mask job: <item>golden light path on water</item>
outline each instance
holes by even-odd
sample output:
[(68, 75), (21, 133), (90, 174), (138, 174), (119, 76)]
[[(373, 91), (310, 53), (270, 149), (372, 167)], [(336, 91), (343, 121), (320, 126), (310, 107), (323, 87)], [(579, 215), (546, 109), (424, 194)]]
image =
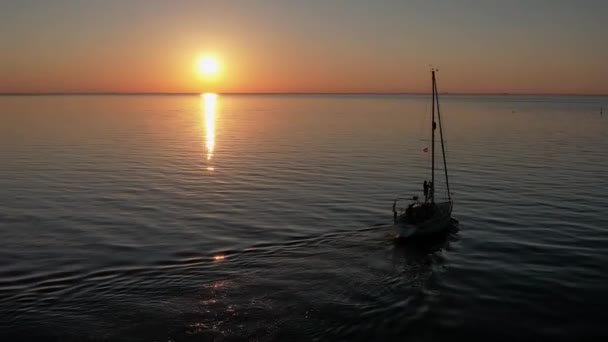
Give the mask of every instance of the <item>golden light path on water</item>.
[(212, 171), (215, 169), (211, 164), (211, 161), (213, 157), (215, 147), (216, 115), (216, 106), (218, 95), (214, 93), (206, 93), (202, 94), (203, 102), (203, 109), (205, 132), (205, 138), (206, 156), (208, 163), (207, 170)]

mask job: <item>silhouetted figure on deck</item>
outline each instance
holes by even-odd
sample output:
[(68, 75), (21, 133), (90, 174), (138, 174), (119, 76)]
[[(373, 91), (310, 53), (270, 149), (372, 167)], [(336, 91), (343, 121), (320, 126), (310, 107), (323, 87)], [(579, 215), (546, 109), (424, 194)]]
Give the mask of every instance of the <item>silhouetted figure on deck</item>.
[(415, 203), (413, 203), (409, 205), (408, 206), (406, 209), (406, 217), (410, 223), (416, 223), (416, 217), (414, 207)]
[(423, 184), (423, 188), (424, 192), (425, 202), (429, 201), (428, 200), (429, 188), (429, 183), (425, 180)]

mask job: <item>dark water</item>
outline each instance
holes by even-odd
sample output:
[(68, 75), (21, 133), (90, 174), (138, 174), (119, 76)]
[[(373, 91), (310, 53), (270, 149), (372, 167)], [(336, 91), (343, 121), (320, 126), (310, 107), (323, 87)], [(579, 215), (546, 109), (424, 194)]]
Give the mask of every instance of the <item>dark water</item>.
[(599, 115), (600, 104), (608, 104), (606, 97), (444, 97), (442, 104), (455, 204), (454, 215), (461, 222), (459, 231), (427, 241), (396, 243), (390, 228), (392, 198), (417, 193), (428, 173), (428, 105), (425, 96), (41, 96), (0, 98), (0, 341), (38, 340), (179, 341), (395, 340), (430, 341), (466, 339), (519, 340), (568, 340), (608, 337), (604, 321), (608, 302), (608, 117)]

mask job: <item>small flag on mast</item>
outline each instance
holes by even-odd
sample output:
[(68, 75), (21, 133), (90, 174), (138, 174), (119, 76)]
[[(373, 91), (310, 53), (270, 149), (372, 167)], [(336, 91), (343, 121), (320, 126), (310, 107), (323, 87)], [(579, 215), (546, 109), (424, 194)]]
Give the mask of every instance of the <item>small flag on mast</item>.
[(428, 147), (425, 147), (423, 150), (423, 152), (428, 152)]

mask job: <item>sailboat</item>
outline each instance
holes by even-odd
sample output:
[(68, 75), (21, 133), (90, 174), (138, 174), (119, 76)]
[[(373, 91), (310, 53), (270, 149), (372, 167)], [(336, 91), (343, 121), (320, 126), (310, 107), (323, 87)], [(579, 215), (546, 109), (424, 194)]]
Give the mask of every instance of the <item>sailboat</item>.
[[(424, 181), (424, 201), (417, 196), (410, 198), (396, 198), (393, 203), (393, 210), (394, 226), (400, 238), (427, 235), (443, 232), (456, 222), (451, 216), (453, 206), (452, 193), (450, 192), (444, 140), (436, 78), (436, 69), (431, 69), (432, 79), (432, 104), (431, 137), (431, 178), (430, 182)], [(437, 202), (435, 196), (435, 133), (438, 125), (441, 144), (445, 177), (445, 184), (447, 192), (447, 201)], [(429, 151), (426, 147), (424, 151)], [(399, 207), (404, 204), (407, 206)]]

